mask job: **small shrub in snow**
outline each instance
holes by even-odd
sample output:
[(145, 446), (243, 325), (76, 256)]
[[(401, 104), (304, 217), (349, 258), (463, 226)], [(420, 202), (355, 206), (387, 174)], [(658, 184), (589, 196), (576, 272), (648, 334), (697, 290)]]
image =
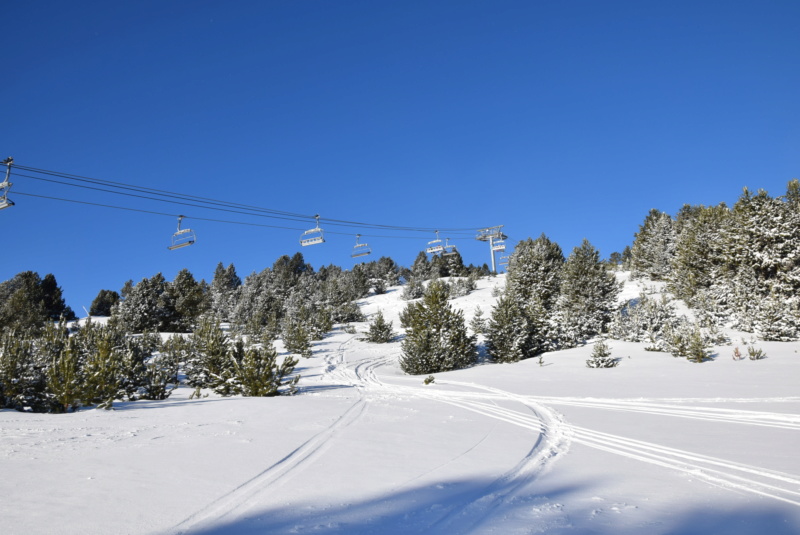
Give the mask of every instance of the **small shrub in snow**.
[(612, 357), (610, 349), (605, 341), (601, 340), (595, 344), (591, 355), (591, 358), (586, 361), (587, 367), (592, 368), (605, 368), (616, 367), (618, 363), (618, 359)]
[(374, 320), (370, 324), (365, 340), (374, 343), (387, 343), (392, 341), (395, 334), (392, 329), (392, 322), (386, 322), (382, 312), (378, 311)]
[(426, 385), (433, 384), (435, 381), (435, 379), (433, 375), (430, 375), (424, 379), (423, 383)]
[(763, 350), (752, 345), (747, 346), (749, 359), (752, 360), (758, 360), (765, 359), (766, 355)]
[(699, 363), (709, 359), (711, 355), (710, 351), (699, 327), (686, 321), (683, 321), (668, 330), (667, 337), (668, 350), (673, 356), (680, 357), (685, 357), (690, 361)]
[(744, 357), (741, 352), (738, 346), (736, 348), (735, 346), (732, 356), (733, 360), (742, 360)]
[(356, 327), (350, 324), (346, 324), (343, 328), (344, 332), (348, 334), (356, 334)]

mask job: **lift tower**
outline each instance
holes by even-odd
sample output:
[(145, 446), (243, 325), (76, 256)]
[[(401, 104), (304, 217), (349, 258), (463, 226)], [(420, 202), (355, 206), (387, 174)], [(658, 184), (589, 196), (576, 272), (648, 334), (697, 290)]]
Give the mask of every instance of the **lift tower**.
[(508, 237), (502, 232), (503, 225), (477, 230), (479, 231), (476, 237), (476, 240), (488, 242), (490, 247), (492, 273), (496, 273), (496, 267), (495, 252), (500, 252), (505, 251), (505, 247), (504, 240)]

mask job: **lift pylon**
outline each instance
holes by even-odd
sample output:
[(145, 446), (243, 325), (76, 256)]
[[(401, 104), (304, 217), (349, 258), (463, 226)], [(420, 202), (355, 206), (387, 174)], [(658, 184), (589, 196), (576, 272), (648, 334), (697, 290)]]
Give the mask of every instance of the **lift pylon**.
[(2, 209), (14, 206), (14, 202), (8, 199), (8, 193), (12, 184), (9, 180), (11, 167), (13, 163), (13, 157), (9, 157), (1, 163), (7, 166), (6, 174), (4, 180), (0, 185), (0, 209)]
[(505, 251), (505, 247), (504, 240), (508, 238), (502, 231), (503, 225), (498, 225), (500, 226), (491, 227), (479, 230), (476, 239), (480, 241), (484, 241), (489, 243), (491, 259), (492, 272), (496, 272), (496, 265), (495, 252), (501, 251)]

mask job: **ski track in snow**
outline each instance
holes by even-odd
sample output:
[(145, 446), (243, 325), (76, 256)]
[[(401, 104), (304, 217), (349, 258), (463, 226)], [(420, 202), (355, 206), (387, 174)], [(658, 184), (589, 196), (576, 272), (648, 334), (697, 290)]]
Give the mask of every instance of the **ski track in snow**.
[[(800, 401), (800, 398), (736, 399), (611, 399), (542, 397), (521, 395), (479, 384), (441, 380), (430, 386), (396, 384), (382, 381), (376, 373), (377, 369), (395, 362), (396, 356), (372, 355), (348, 363), (348, 352), (358, 336), (352, 335), (324, 358), (323, 384), (349, 385), (358, 393), (356, 401), (332, 424), (303, 444), (286, 457), (178, 524), (172, 532), (184, 533), (237, 518), (263, 503), (262, 495), (269, 489), (324, 455), (332, 440), (364, 416), (371, 398), (421, 398), (446, 404), (522, 428), (533, 433), (531, 449), (514, 466), (478, 492), (459, 502), (444, 506), (432, 517), (427, 518), (428, 530), (456, 532), (474, 531), (492, 520), (498, 510), (518, 496), (530, 496), (525, 490), (575, 443), (606, 452), (669, 469), (718, 487), (754, 494), (800, 507), (800, 477), (788, 474), (589, 429), (569, 424), (550, 405), (572, 406), (793, 430), (800, 430), (800, 415), (769, 412), (689, 406), (696, 403), (772, 401)], [(480, 441), (448, 463), (466, 454), (492, 434), (490, 429)], [(427, 474), (420, 474), (401, 485), (396, 491)]]
[[(751, 493), (800, 507), (800, 476), (765, 469), (629, 438), (569, 425), (572, 442), (629, 458), (668, 468), (705, 481), (716, 486)], [(681, 407), (631, 400), (605, 400), (544, 398), (517, 396), (504, 391), (473, 384), (471, 386), (489, 391), (500, 397), (547, 401), (551, 403), (603, 409), (627, 410), (649, 414), (682, 417), (797, 430), (800, 426), (800, 415), (736, 410)], [(498, 418), (527, 428), (535, 423), (509, 411), (500, 411), (485, 403), (484, 411), (498, 413)]]
[[(315, 435), (289, 454), (254, 477), (201, 509), (178, 524), (171, 532), (181, 534), (190, 532), (236, 518), (262, 502), (261, 495), (277, 484), (322, 456), (336, 435), (360, 419), (366, 412), (367, 404), (362, 390), (358, 389), (359, 395), (356, 401), (346, 410), (328, 427)], [(336, 358), (343, 358), (346, 347), (355, 337), (339, 345)], [(338, 368), (331, 359), (327, 364), (326, 373), (336, 372)], [(337, 378), (345, 375), (336, 373)]]

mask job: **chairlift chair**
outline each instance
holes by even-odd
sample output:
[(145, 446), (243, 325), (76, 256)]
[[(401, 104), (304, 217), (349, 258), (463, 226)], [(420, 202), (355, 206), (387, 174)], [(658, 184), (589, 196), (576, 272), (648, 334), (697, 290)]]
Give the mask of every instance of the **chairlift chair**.
[(326, 242), (324, 241), (323, 230), (319, 226), (319, 222), (320, 216), (315, 214), (316, 223), (316, 227), (312, 229), (306, 231), (301, 235), (300, 242), (301, 246), (307, 246)]
[(180, 215), (178, 218), (178, 225), (177, 232), (174, 233), (172, 237), (172, 245), (167, 247), (170, 250), (174, 250), (194, 244), (196, 240), (195, 232), (191, 229), (181, 229), (181, 225), (182, 219), (186, 216)]
[(437, 254), (441, 253), (445, 250), (441, 240), (439, 238), (439, 230), (435, 231), (436, 235), (436, 239), (428, 242), (428, 246), (426, 249), (426, 253), (433, 254)]
[(449, 242), (449, 238), (447, 238), (445, 243), (443, 256), (452, 256), (456, 254), (457, 253), (457, 249), (455, 245), (450, 245)]
[(365, 256), (371, 254), (371, 248), (369, 248), (368, 244), (364, 243), (365, 244), (359, 243), (360, 234), (356, 234), (356, 244), (353, 249), (351, 257), (354, 258)]
[(506, 246), (504, 242), (504, 240), (500, 240), (493, 242), (492, 249), (492, 251), (499, 252), (503, 252), (506, 250)]

